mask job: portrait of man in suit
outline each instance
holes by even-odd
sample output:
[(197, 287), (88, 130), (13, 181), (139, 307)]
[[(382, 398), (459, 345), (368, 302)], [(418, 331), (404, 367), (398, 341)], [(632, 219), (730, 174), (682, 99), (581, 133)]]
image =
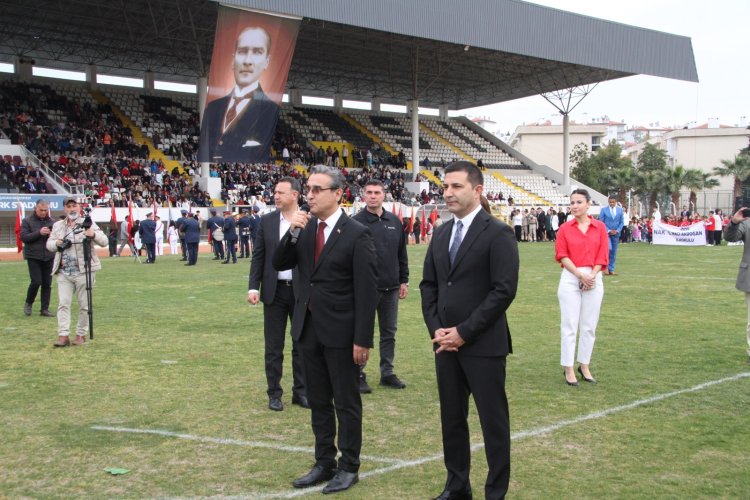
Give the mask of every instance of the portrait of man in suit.
[(623, 208), (617, 205), (617, 198), (611, 195), (608, 200), (608, 207), (604, 207), (600, 210), (600, 214), (599, 218), (601, 222), (605, 224), (609, 238), (609, 262), (608, 267), (603, 274), (612, 275), (616, 275), (615, 269), (616, 259), (621, 232), (624, 226)]
[(209, 103), (202, 118), (199, 151), (199, 160), (203, 162), (238, 162), (255, 163), (267, 161), (280, 107), (265, 94), (260, 85), (260, 78), (270, 64), (271, 38), (267, 31), (260, 26), (244, 28), (240, 33), (235, 43), (231, 67), (233, 72), (235, 85), (230, 93)]
[[(281, 240), (273, 258), (273, 267), (278, 270), (297, 268), (298, 288), (292, 322), (292, 338), (298, 342), (302, 354), (312, 427), (315, 439), (315, 464), (309, 472), (293, 482), (294, 487), (301, 488), (327, 482), (322, 493), (331, 493), (348, 489), (358, 481), (362, 440), (362, 405), (359, 389), (359, 366), (367, 363), (373, 343), (375, 309), (378, 297), (377, 284), (377, 260), (373, 240), (369, 229), (346, 216), (339, 206), (346, 183), (340, 169), (316, 165), (308, 178), (307, 197), (310, 214), (298, 210), (291, 219), (290, 229)], [(337, 463), (336, 457), (339, 450), (342, 454)]]
[(519, 266), (518, 248), (513, 230), (482, 209), (480, 200), (483, 189), (483, 175), (474, 164), (462, 161), (450, 164), (445, 170), (444, 197), (453, 219), (436, 228), (426, 254), (420, 286), (423, 316), (434, 347), (445, 465), (448, 477), (439, 499), (472, 499), (470, 479), (471, 451), (467, 419), (469, 395), (473, 396), (482, 425), (487, 463), (489, 468), (485, 485), (485, 499), (503, 499), (508, 489), (510, 473), (510, 436), (508, 404), (505, 389), (505, 368), (507, 355), (512, 352), (511, 338), (505, 314), (516, 295)]

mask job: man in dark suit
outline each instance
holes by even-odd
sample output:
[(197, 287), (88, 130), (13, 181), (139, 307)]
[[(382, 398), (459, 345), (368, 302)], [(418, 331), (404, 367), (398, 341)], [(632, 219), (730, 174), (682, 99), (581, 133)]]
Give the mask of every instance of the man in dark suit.
[[(181, 212), (181, 216), (175, 221), (175, 225), (178, 231), (179, 237), (182, 256), (181, 261), (187, 261), (187, 246), (184, 233), (182, 230), (183, 223), (185, 222), (188, 211), (182, 208)], [(122, 245), (119, 249), (122, 250)]]
[(217, 210), (212, 208), (208, 210), (211, 217), (209, 217), (206, 222), (208, 231), (210, 231), (210, 240), (212, 243), (212, 247), (214, 254), (213, 260), (224, 260), (225, 255), (224, 248), (224, 235), (223, 228), (225, 219), (217, 214)]
[(236, 247), (238, 238), (236, 228), (236, 224), (231, 212), (228, 210), (223, 213), (224, 217), (223, 224), (223, 229), (224, 239), (226, 246), (226, 258), (222, 264), (228, 264), (231, 258), (233, 264), (237, 263)]
[(189, 266), (197, 265), (198, 247), (200, 240), (200, 223), (195, 219), (193, 214), (189, 213), (185, 219), (182, 226), (182, 230), (185, 234), (185, 238), (188, 254), (188, 262), (184, 265)]
[(503, 499), (508, 489), (510, 470), (510, 435), (508, 405), (505, 390), (505, 361), (512, 348), (506, 313), (516, 294), (519, 264), (517, 244), (512, 229), (481, 209), (480, 199), (483, 189), (483, 175), (471, 162), (454, 162), (446, 168), (444, 197), (449, 210), (455, 218), (436, 229), (425, 258), (421, 290), (423, 316), (434, 345), (445, 463), (448, 474), (444, 489), (438, 499), (471, 499), (470, 470), (471, 453), (467, 420), (469, 394), (473, 394), (481, 422), (489, 471), (485, 485), (485, 499)]
[[(308, 399), (312, 412), (311, 419), (315, 440), (315, 464), (309, 473), (294, 481), (294, 487), (302, 488), (329, 481), (322, 493), (331, 493), (348, 489), (358, 481), (359, 460), (362, 438), (362, 407), (359, 389), (359, 366), (366, 363), (372, 346), (377, 287), (376, 257), (372, 238), (368, 229), (345, 215), (338, 205), (346, 186), (344, 176), (338, 169), (322, 166), (315, 166), (308, 180), (307, 200), (313, 217), (303, 211), (296, 212), (291, 221), (290, 230), (282, 239), (274, 255), (273, 266), (279, 271), (297, 266), (300, 284), (292, 321), (292, 337), (299, 342), (303, 358)], [(336, 463), (337, 447), (334, 443), (337, 417), (339, 422), (338, 443), (342, 458)]]
[(266, 31), (258, 26), (243, 29), (236, 41), (232, 65), (236, 85), (230, 94), (208, 103), (202, 119), (199, 149), (199, 161), (204, 162), (236, 162), (257, 163), (267, 161), (280, 107), (264, 93), (259, 84), (259, 80), (270, 62), (271, 39)]
[(252, 213), (250, 217), (250, 235), (251, 245), (254, 246), (257, 235), (259, 228), (260, 223), (259, 208), (258, 206), (252, 206)]
[[(295, 298), (298, 288), (297, 269), (277, 271), (273, 268), (272, 259), (280, 240), (289, 230), (291, 217), (297, 212), (300, 187), (299, 181), (290, 177), (283, 177), (277, 184), (274, 191), (276, 211), (267, 214), (260, 218), (259, 229), (253, 249), (248, 292), (248, 302), (253, 305), (263, 301), (265, 354), (265, 369), (268, 387), (269, 409), (276, 411), (283, 411), (281, 378), (283, 371), (284, 349), (287, 320), (293, 318)], [(292, 339), (292, 368), (293, 372), (292, 403), (309, 409), (304, 380), (303, 364), (297, 340)]]
[(156, 242), (156, 224), (153, 213), (148, 213), (145, 220), (140, 223), (139, 232), (141, 239), (141, 241), (146, 248), (147, 256), (146, 264), (151, 264), (155, 263), (156, 254), (155, 250)]
[(240, 251), (240, 256), (237, 258), (249, 258), (251, 254), (250, 245), (250, 229), (251, 219), (246, 209), (242, 209), (241, 216), (237, 222), (237, 226), (239, 231)]

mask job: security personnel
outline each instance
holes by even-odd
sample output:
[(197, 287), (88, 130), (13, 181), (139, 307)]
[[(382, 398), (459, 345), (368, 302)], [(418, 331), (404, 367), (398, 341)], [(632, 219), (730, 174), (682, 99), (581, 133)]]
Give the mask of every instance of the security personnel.
[[(395, 337), (397, 329), (399, 299), (405, 299), (408, 294), (408, 285), (409, 271), (406, 244), (407, 236), (398, 217), (384, 209), (385, 188), (381, 181), (374, 179), (367, 182), (364, 188), (364, 200), (367, 206), (352, 218), (369, 229), (373, 237), (377, 256), (378, 280), (377, 286), (378, 292), (377, 313), (380, 338), (379, 342), (380, 354), (380, 385), (398, 389), (407, 387), (393, 371), (393, 365), (395, 353)], [(366, 380), (364, 369), (365, 364), (360, 364), (360, 374), (359, 387), (360, 393), (370, 393), (371, 389)]]
[(260, 217), (258, 213), (260, 208), (257, 206), (253, 206), (252, 211), (250, 227), (250, 238), (253, 245), (260, 226)]
[(209, 212), (211, 217), (207, 219), (207, 228), (211, 233), (211, 239), (213, 243), (214, 256), (213, 260), (223, 260), (224, 258), (223, 236), (219, 237), (216, 233), (217, 229), (223, 233), (224, 219), (220, 216), (217, 215), (216, 209), (210, 209)]
[(250, 241), (250, 234), (251, 218), (248, 213), (248, 209), (242, 209), (242, 215), (237, 222), (237, 226), (239, 230), (240, 252), (239, 258), (250, 258), (251, 254)]
[(237, 263), (236, 247), (238, 238), (237, 234), (235, 221), (231, 211), (227, 210), (223, 212), (224, 216), (223, 225), (224, 240), (226, 244), (226, 258), (222, 264), (228, 264), (231, 256), (233, 265)]

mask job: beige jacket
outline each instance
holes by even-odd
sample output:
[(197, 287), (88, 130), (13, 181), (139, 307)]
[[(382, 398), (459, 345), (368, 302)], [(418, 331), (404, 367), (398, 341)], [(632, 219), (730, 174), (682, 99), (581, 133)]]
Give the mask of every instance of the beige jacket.
[[(73, 246), (67, 251), (74, 251), (78, 261), (79, 268), (82, 273), (85, 267), (83, 248), (83, 242), (86, 237), (82, 231), (74, 232), (72, 228), (67, 225), (67, 220), (60, 220), (55, 223), (46, 244), (47, 250), (55, 253), (52, 275), (54, 275), (58, 272), (62, 257), (61, 252), (57, 251), (57, 239), (61, 240), (68, 239), (73, 241)], [(100, 228), (94, 223), (91, 228), (95, 230), (94, 242), (103, 247), (108, 246), (108, 238)], [(101, 269), (101, 265), (95, 251), (91, 252), (91, 270), (94, 271)]]

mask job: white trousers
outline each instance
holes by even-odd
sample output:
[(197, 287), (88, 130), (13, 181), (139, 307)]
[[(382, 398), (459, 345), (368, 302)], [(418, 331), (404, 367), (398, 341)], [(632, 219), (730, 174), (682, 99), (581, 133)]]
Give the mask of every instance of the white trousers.
[[(578, 363), (589, 364), (594, 346), (596, 329), (598, 323), (604, 291), (601, 271), (597, 274), (595, 287), (591, 290), (583, 291), (579, 289), (579, 280), (567, 270), (563, 269), (558, 289), (558, 296), (561, 313), (561, 355), (560, 362), (562, 366), (573, 366), (577, 334), (580, 329), (580, 336), (578, 342)], [(592, 267), (579, 267), (580, 272), (591, 273)]]
[(179, 240), (175, 238), (175, 239), (169, 241), (170, 249), (170, 251), (172, 255), (176, 255), (178, 252), (178, 244)]
[(157, 256), (163, 256), (164, 254), (164, 241), (163, 236), (159, 235), (157, 235), (156, 240), (156, 244), (155, 251)]
[[(76, 336), (85, 336), (87, 332), (89, 323), (88, 316), (88, 300), (86, 290), (86, 277), (84, 272), (72, 277), (70, 277), (60, 272), (56, 274), (58, 287), (59, 304), (57, 309), (58, 331), (58, 336), (69, 336), (70, 332), (70, 314), (73, 295), (77, 296), (79, 308), (76, 332)], [(92, 272), (92, 289), (95, 282), (96, 272)]]

